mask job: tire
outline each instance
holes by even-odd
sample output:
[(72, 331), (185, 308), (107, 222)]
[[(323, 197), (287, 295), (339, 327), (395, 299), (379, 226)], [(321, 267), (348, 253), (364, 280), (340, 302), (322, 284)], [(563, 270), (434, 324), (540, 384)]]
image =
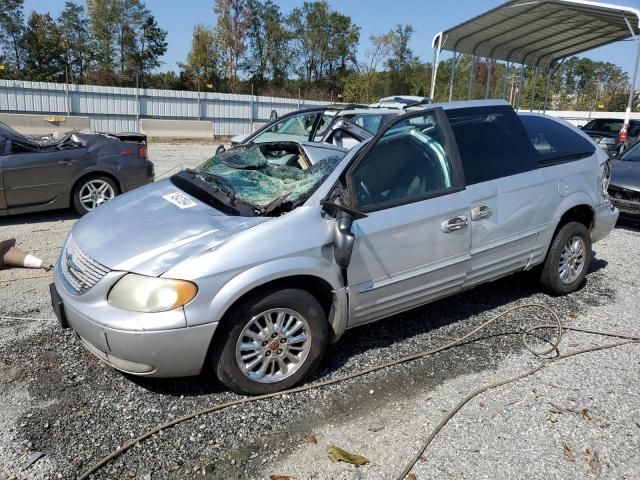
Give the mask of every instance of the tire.
[(540, 279), (543, 286), (555, 295), (564, 295), (576, 291), (582, 284), (589, 268), (591, 257), (591, 239), (589, 231), (584, 224), (577, 222), (569, 222), (560, 228), (552, 242), (541, 272)]
[[(329, 335), (327, 318), (322, 307), (314, 296), (305, 290), (293, 289), (281, 289), (268, 291), (248, 298), (225, 319), (220, 326), (222, 330), (212, 346), (211, 364), (219, 380), (232, 391), (242, 394), (257, 395), (275, 392), (291, 388), (300, 382), (316, 368), (322, 359), (327, 346)], [(247, 334), (256, 334), (269, 317), (272, 323), (271, 335), (278, 329), (277, 337), (265, 336), (270, 331), (263, 327), (260, 341), (251, 339)], [(307, 334), (307, 341), (303, 343), (295, 343), (303, 331)], [(298, 319), (303, 326), (293, 330), (294, 318)], [(281, 326), (286, 328), (277, 328), (279, 314), (282, 314)], [(269, 365), (261, 378), (260, 371), (265, 364)], [(298, 358), (299, 364), (289, 360), (294, 357)], [(238, 348), (241, 343), (245, 345), (244, 351)], [(253, 361), (259, 362), (253, 367), (249, 364)], [(241, 362), (245, 367), (241, 368)]]
[[(90, 175), (81, 179), (76, 185), (73, 190), (72, 199), (73, 207), (78, 214), (83, 215), (103, 204), (111, 200), (121, 193), (115, 181), (109, 177), (101, 175)], [(93, 195), (95, 190), (95, 197), (87, 199), (87, 195)]]

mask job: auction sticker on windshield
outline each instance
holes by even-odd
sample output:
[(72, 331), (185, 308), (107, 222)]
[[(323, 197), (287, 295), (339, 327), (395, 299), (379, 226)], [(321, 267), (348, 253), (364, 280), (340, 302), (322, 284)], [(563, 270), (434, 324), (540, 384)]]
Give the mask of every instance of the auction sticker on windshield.
[(173, 192), (163, 196), (163, 198), (177, 206), (181, 209), (190, 208), (198, 205), (195, 202), (185, 195), (179, 192)]

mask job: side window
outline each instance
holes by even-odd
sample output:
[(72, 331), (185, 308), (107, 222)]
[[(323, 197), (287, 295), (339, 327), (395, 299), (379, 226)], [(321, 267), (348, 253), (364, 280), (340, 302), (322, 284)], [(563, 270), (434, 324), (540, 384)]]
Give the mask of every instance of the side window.
[(470, 185), (525, 172), (536, 168), (536, 154), (529, 141), (525, 130), (520, 120), (511, 107), (507, 106), (485, 107), (446, 110), (458, 147), (463, 165), (466, 184)]
[(530, 115), (521, 115), (521, 120), (524, 125), (531, 143), (539, 155), (538, 162), (543, 165), (577, 159), (592, 155), (595, 151), (596, 147), (570, 128), (554, 120), (540, 116)]
[(260, 142), (286, 140), (307, 140), (313, 128), (318, 112), (309, 112), (285, 118), (278, 121), (255, 138), (253, 142)]
[(382, 114), (376, 115), (360, 115), (354, 116), (351, 120), (353, 123), (371, 132), (376, 132), (380, 129), (382, 122)]
[(451, 162), (446, 150), (445, 137), (437, 122), (436, 112), (427, 112), (408, 118), (394, 125), (382, 135), (350, 173), (349, 183), (354, 195), (357, 209), (369, 211), (419, 200), (447, 192), (455, 186)]
[(11, 153), (13, 154), (28, 153), (32, 153), (36, 151), (35, 149), (27, 145), (21, 144), (14, 141), (14, 142), (11, 143)]
[(329, 113), (325, 112), (320, 119), (316, 133), (316, 136), (321, 136), (336, 117), (336, 113), (334, 112)]

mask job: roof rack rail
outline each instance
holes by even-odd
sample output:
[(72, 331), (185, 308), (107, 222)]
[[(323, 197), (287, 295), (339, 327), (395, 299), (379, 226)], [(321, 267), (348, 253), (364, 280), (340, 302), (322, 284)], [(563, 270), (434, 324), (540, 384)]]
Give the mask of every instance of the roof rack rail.
[(424, 99), (414, 103), (408, 104), (402, 107), (403, 110), (405, 110), (411, 107), (414, 107), (422, 105), (427, 105), (432, 103), (431, 100), (432, 99)]

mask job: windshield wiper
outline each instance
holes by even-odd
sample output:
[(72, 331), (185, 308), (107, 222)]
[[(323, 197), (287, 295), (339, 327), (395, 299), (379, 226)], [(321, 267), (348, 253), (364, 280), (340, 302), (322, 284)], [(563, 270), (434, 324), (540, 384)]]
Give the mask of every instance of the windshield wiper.
[(214, 188), (228, 196), (233, 206), (236, 202), (236, 193), (234, 188), (230, 182), (225, 178), (219, 175), (207, 172), (198, 171), (191, 169), (186, 169), (187, 172), (194, 175), (199, 175), (204, 177), (208, 180), (212, 181)]

